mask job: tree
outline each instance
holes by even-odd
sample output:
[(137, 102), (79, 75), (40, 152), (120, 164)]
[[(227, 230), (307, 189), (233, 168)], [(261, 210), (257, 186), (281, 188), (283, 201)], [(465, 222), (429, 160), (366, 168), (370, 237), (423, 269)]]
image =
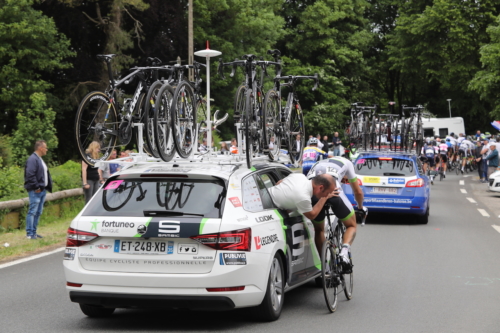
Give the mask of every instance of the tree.
[(15, 128), (15, 115), (30, 107), (29, 96), (39, 92), (45, 92), (54, 85), (42, 78), (42, 74), (67, 68), (71, 65), (64, 60), (74, 54), (69, 48), (69, 41), (64, 34), (59, 33), (53, 20), (32, 7), (34, 0), (3, 0), (0, 9), (0, 108), (2, 110), (1, 121), (3, 125), (0, 132), (11, 133)]
[[(47, 99), (44, 93), (37, 92), (32, 94), (29, 99), (31, 102), (31, 107), (17, 114), (18, 127), (13, 134), (11, 140), (12, 151), (16, 164), (23, 165), (28, 157), (33, 151), (33, 147), (36, 140), (45, 140), (49, 149), (55, 149), (58, 144), (58, 140), (54, 126), (55, 113), (51, 108), (47, 108)], [(49, 150), (47, 158), (51, 160), (51, 151)]]

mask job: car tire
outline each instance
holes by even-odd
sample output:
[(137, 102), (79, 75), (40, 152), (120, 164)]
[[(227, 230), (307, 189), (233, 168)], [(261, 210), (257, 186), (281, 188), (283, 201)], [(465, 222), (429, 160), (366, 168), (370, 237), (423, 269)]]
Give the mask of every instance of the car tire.
[(430, 210), (430, 205), (428, 205), (427, 208), (426, 213), (423, 215), (419, 215), (417, 216), (417, 220), (419, 224), (427, 224), (428, 222)]
[(98, 306), (94, 306), (80, 303), (80, 308), (83, 313), (89, 317), (99, 318), (111, 316), (115, 310), (115, 308), (107, 308)]
[(283, 306), (284, 301), (285, 279), (283, 264), (281, 256), (276, 252), (272, 262), (265, 295), (261, 304), (253, 309), (253, 315), (258, 320), (268, 322), (277, 320), (280, 316)]

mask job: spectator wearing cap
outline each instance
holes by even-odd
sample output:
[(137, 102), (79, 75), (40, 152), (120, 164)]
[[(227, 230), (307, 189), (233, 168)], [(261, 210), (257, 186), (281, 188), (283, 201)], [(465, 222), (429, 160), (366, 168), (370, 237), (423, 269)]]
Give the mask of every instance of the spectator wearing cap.
[(490, 175), (497, 170), (499, 162), (499, 156), (498, 151), (496, 148), (496, 143), (492, 143), (488, 146), (490, 146), (490, 154), (485, 158), (488, 162), (488, 167), (487, 176), (489, 180)]

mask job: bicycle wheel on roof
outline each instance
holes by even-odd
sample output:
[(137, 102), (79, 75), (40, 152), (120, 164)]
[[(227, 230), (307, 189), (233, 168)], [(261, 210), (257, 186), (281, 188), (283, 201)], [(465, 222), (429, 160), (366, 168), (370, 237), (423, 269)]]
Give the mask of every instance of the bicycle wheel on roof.
[(172, 129), (173, 139), (178, 155), (183, 158), (188, 158), (196, 144), (196, 129), (197, 125), (196, 108), (196, 101), (193, 89), (189, 83), (183, 80), (177, 87), (174, 93), (172, 104)]

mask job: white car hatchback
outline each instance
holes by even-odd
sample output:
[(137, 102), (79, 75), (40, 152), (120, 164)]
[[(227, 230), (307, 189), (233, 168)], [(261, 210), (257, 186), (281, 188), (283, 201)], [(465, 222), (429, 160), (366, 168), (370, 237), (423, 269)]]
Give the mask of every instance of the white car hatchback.
[(488, 186), (490, 191), (496, 192), (500, 192), (500, 171), (495, 171), (495, 172), (491, 174), (489, 178), (489, 182)]
[(310, 221), (302, 217), (290, 217), (274, 205), (267, 189), (292, 172), (279, 163), (265, 163), (248, 169), (240, 164), (233, 164), (221, 161), (204, 163), (184, 161), (179, 163), (141, 163), (123, 171), (108, 180), (72, 222), (67, 232), (67, 243), (63, 262), (70, 300), (79, 304), (84, 314), (91, 317), (109, 316), (118, 308), (160, 307), (182, 309), (229, 309), (251, 307), (260, 319), (268, 321), (279, 319), (284, 301), (284, 293), (319, 276), (321, 271), (319, 255), (314, 243), (314, 228)]

